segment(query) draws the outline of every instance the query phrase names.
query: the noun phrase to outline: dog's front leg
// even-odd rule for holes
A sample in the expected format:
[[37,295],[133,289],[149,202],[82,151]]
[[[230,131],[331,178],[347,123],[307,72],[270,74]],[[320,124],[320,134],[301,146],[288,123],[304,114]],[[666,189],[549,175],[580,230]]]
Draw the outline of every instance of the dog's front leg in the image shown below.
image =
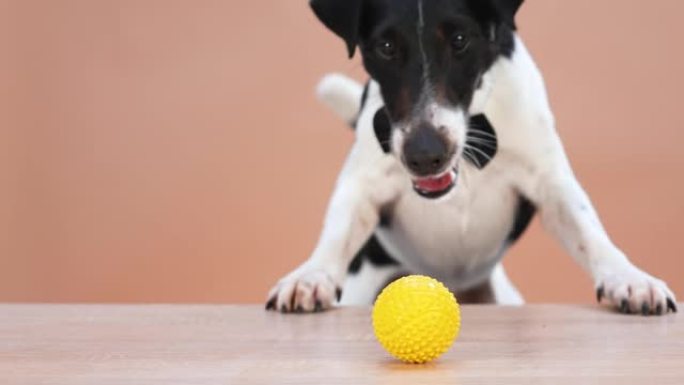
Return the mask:
[[299,267],[281,279],[269,293],[266,308],[286,312],[294,311],[299,312],[319,311],[330,307],[341,297],[341,288],[345,278],[350,261],[368,239],[378,224],[381,209],[392,199],[396,191],[397,180],[393,176],[394,161],[380,152],[379,146],[371,141],[370,146],[362,141],[356,144],[342,172],[330,202],[321,236],[310,258]]
[[567,161],[562,161],[562,166],[541,175],[537,180],[535,188],[530,191],[539,207],[543,223],[547,229],[561,241],[567,251],[590,273],[595,283],[598,302],[604,299],[625,313],[662,314],[669,310],[676,311],[675,296],[663,281],[648,274],[631,263],[622,251],[612,243],[602,225],[588,197],[574,176]]
[[316,311],[328,308],[341,297],[341,289],[351,259],[369,237],[379,221],[379,210],[371,201],[367,193],[352,180],[340,180],[329,206],[321,236],[315,249],[310,258],[303,264],[280,280],[270,293],[267,308],[285,312],[294,311]]

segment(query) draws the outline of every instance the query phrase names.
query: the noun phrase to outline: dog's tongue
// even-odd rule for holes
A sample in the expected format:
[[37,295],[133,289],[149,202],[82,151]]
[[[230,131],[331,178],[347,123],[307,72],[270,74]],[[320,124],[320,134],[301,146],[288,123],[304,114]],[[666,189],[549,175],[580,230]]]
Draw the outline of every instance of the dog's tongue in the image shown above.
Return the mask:
[[437,192],[442,191],[449,187],[453,183],[452,172],[448,172],[443,175],[439,177],[433,178],[424,178],[418,179],[414,181],[415,186],[421,190],[427,192]]

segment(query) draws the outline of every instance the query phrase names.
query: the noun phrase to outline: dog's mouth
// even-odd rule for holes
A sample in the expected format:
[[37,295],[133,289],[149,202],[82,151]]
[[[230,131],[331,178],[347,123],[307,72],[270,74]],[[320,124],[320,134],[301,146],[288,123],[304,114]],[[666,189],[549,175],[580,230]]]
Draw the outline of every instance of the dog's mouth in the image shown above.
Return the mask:
[[441,174],[433,176],[416,178],[412,180],[414,190],[421,196],[426,198],[433,199],[439,198],[447,194],[456,184],[458,173],[458,168],[454,166]]

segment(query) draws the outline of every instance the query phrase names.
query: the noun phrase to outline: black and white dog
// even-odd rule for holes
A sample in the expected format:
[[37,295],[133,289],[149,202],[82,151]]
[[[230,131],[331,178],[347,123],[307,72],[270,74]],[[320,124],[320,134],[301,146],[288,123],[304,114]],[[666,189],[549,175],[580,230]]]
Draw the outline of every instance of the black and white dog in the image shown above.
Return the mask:
[[318,245],[305,263],[279,281],[269,294],[267,308],[288,312],[318,311],[332,306],[336,299],[346,304],[369,304],[385,284],[402,274],[426,274],[441,280],[464,301],[522,304],[524,300],[506,276],[500,260],[506,250],[524,230],[536,211],[548,230],[593,278],[599,302],[604,299],[624,313],[663,314],[677,309],[674,295],[664,282],[635,267],[610,240],[583,189],[574,176],[555,128],[542,76],[515,30],[514,17],[523,0],[310,0],[314,12],[327,27],[344,40],[351,58],[358,46],[371,81],[364,87],[342,76],[328,76],[320,86],[321,95],[340,115],[356,123],[356,140],[339,177]]

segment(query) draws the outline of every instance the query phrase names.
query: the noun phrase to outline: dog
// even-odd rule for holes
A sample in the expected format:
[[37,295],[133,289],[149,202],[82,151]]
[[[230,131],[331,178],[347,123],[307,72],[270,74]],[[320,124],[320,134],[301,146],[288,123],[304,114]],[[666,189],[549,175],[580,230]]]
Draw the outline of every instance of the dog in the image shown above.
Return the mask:
[[345,42],[350,59],[358,48],[370,79],[365,87],[339,75],[325,78],[318,89],[323,99],[344,118],[355,123],[356,139],[341,172],[328,208],[322,234],[310,258],[278,282],[269,294],[265,308],[285,312],[313,312],[327,309],[337,304],[370,304],[384,285],[405,274],[426,274],[441,280],[464,302],[518,305],[525,301],[508,278],[500,262],[506,250],[519,238],[535,214],[540,215],[543,225],[592,277],[598,303],[607,303],[623,313],[657,315],[678,311],[674,294],[665,283],[636,267],[610,240],[589,199],[575,177],[557,132],[541,74],[516,30],[515,16],[523,0],[310,0],[310,6],[323,24]]

